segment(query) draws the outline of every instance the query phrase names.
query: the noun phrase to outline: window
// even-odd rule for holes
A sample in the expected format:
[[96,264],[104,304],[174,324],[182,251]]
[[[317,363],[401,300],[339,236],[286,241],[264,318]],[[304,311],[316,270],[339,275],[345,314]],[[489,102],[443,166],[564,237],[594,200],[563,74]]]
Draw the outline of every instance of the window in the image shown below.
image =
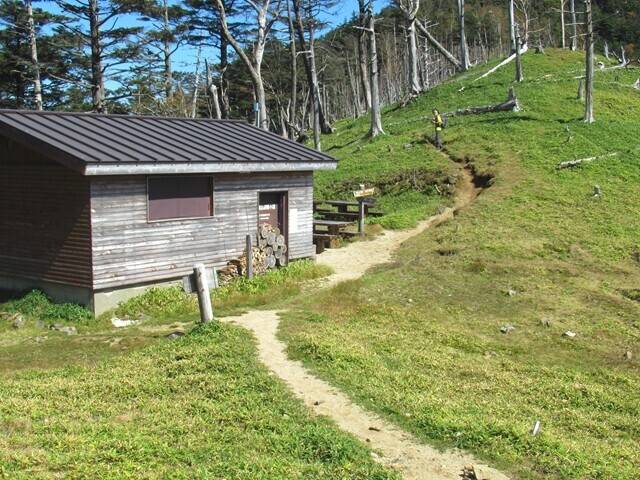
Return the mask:
[[173,176],[169,177],[148,177],[148,217],[149,221],[172,219],[210,217],[213,213],[213,185],[212,178],[207,176]]

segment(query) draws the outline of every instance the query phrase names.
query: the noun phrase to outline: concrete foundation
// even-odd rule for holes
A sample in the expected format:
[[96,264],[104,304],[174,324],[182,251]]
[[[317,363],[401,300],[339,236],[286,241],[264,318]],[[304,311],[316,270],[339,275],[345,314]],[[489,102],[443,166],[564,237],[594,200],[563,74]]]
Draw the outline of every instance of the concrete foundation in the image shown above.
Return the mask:
[[19,291],[29,291],[33,289],[37,289],[41,290],[55,301],[62,303],[77,303],[92,308],[92,295],[91,290],[87,288],[38,280],[32,280],[0,275],[0,289]]
[[141,285],[134,285],[121,288],[98,291],[93,292],[88,288],[43,281],[31,280],[0,275],[0,289],[19,291],[29,291],[33,289],[40,289],[55,302],[62,303],[77,303],[86,307],[98,316],[114,308],[120,303],[140,295],[153,286],[161,286],[182,285],[182,280],[178,279]]
[[165,287],[175,285],[182,285],[182,279],[176,279],[162,282],[140,285],[133,285],[116,289],[103,290],[94,292],[93,299],[93,310],[96,316],[100,315],[105,312],[114,309],[119,303],[124,302],[134,297],[142,294],[150,288],[156,286]]

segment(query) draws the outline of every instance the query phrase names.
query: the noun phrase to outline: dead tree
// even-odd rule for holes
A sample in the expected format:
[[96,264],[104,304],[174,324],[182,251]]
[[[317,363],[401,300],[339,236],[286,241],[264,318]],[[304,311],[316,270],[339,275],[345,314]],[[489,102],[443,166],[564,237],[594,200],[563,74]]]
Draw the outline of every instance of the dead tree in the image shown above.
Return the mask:
[[589,123],[594,123],[593,107],[594,53],[594,41],[591,0],[584,0],[586,19],[587,32],[586,39],[586,57],[585,80],[585,113],[583,119],[584,122]]
[[370,77],[368,65],[368,49],[366,39],[366,30],[367,22],[365,0],[358,0],[359,8],[358,25],[359,23],[359,32],[357,38],[358,56],[360,71],[360,75],[363,91],[366,109],[369,113],[371,109],[371,90]]
[[367,8],[367,15],[368,25],[367,32],[369,36],[369,46],[370,54],[369,63],[371,83],[371,127],[368,136],[373,137],[385,133],[382,126],[379,89],[378,68],[378,64],[376,40],[375,29],[375,22],[373,10],[373,0],[369,0]]
[[584,79],[581,79],[579,83],[578,92],[577,96],[578,100],[582,101],[584,98],[584,90],[585,86]]
[[516,45],[516,34],[515,30],[516,26],[515,15],[515,7],[514,0],[509,0],[509,14],[510,36],[510,52],[511,54],[515,53]]
[[409,66],[409,98],[416,98],[422,91],[419,78],[418,63],[418,41],[416,27],[417,15],[419,7],[419,0],[396,0],[395,3],[404,15],[407,26]]
[[245,0],[255,12],[257,20],[256,38],[252,49],[250,58],[246,50],[233,35],[228,27],[226,10],[222,0],[215,0],[215,7],[219,14],[219,21],[223,35],[236,52],[250,75],[256,100],[259,107],[258,122],[259,127],[265,130],[269,128],[269,121],[266,106],[266,95],[261,70],[267,38],[274,24],[279,17],[280,1],[276,5],[275,10],[270,9],[270,0],[264,0],[260,3],[255,3],[251,0]]
[[561,162],[555,166],[558,169],[569,168],[580,164],[586,162],[591,162],[599,159],[613,157],[619,155],[618,151],[606,154],[600,155],[579,159],[568,161]]
[[460,41],[461,57],[460,55],[461,70],[464,71],[468,70],[470,66],[469,58],[468,49],[466,38],[465,25],[465,17],[464,0],[457,0],[458,11],[458,15],[460,34]]
[[[320,94],[320,89],[316,64],[315,41],[315,33],[317,22],[317,16],[319,12],[314,12],[320,5],[307,0],[304,4],[299,0],[293,0],[292,4],[295,17],[295,26],[303,58],[309,89],[311,96],[311,105],[313,116],[314,143],[317,150],[321,151],[321,144],[320,133],[329,134],[334,131],[327,118],[325,109]],[[305,24],[308,37],[305,36]]]
[[296,120],[297,98],[298,94],[297,89],[297,54],[295,38],[295,31],[293,18],[289,0],[286,1],[287,15],[287,23],[289,32],[289,36],[291,60],[291,84],[292,82],[290,101],[288,111],[288,137],[291,139],[295,138],[296,130]]
[[576,17],[575,4],[574,0],[569,0],[570,18],[571,23],[570,24],[571,28],[570,47],[570,51],[577,51],[577,21]]
[[560,0],[561,2],[560,15],[561,13],[561,33],[562,37],[561,44],[562,49],[566,49],[566,44],[565,37],[566,39],[565,30],[565,16],[564,14],[565,0]]
[[[516,53],[513,54],[506,58],[505,60],[482,75],[473,80],[471,83],[474,83],[479,80],[488,76],[496,71],[503,66],[506,65],[515,59],[516,59]],[[526,43],[519,48],[519,54],[522,54],[528,52],[528,47]]]
[[201,55],[201,48],[198,48],[198,51],[196,63],[194,75],[194,86],[192,95],[191,99],[190,118],[196,118],[197,112],[197,104],[199,88],[200,71]]
[[32,5],[32,0],[26,0],[27,23],[31,60],[31,69],[33,77],[34,93],[34,99],[35,109],[39,111],[43,110],[42,103],[43,105],[42,95],[40,69],[38,61],[37,47],[34,21]]
[[516,36],[515,41],[516,49],[515,51],[516,59],[515,65],[516,69],[515,82],[522,82],[524,78],[523,76],[521,56],[520,50],[521,50],[520,42],[521,40],[519,33],[516,30]]
[[462,70],[462,66],[460,62],[441,44],[431,34],[423,23],[417,20],[416,25],[422,34],[426,37],[428,42],[439,52],[458,70]]
[[206,77],[206,82],[207,94],[209,98],[213,111],[214,115],[216,119],[221,119],[222,117],[220,106],[218,93],[218,89],[215,84],[213,78],[209,65],[209,64],[205,59]]
[[509,111],[516,112],[520,110],[519,103],[514,90],[510,87],[508,99],[506,101],[496,105],[483,106],[477,107],[470,107],[465,109],[461,109],[444,114],[448,118],[450,117],[467,115],[491,113],[496,112]]

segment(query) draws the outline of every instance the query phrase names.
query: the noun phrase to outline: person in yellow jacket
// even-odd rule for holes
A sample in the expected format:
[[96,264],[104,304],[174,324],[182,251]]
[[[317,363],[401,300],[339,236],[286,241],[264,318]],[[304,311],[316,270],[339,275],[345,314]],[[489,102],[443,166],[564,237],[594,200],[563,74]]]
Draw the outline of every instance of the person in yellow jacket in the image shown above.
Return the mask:
[[435,116],[431,119],[431,123],[435,125],[435,144],[437,151],[442,149],[441,137],[441,133],[443,129],[443,122],[442,118],[437,109],[434,109],[432,113]]

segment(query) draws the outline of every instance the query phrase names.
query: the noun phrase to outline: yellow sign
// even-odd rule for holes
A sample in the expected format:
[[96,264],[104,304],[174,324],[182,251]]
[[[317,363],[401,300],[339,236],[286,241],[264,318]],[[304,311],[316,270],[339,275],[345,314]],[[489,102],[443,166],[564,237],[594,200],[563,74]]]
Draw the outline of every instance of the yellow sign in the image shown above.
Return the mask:
[[353,192],[355,198],[362,197],[372,196],[374,194],[375,188],[370,188],[358,190]]

